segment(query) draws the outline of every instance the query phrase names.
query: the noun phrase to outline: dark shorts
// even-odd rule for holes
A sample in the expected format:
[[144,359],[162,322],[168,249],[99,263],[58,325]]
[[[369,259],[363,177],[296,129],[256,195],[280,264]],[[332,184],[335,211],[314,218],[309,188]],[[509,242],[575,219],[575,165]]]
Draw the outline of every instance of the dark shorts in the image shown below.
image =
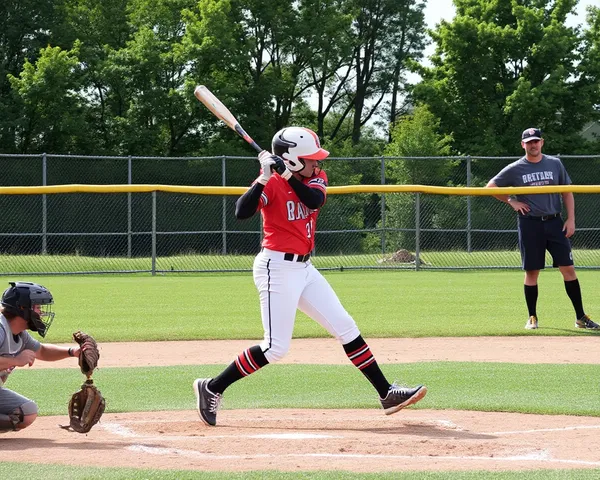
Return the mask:
[[521,253],[522,263],[523,269],[527,271],[536,270],[540,270],[545,268],[545,253],[548,249],[553,259],[553,266],[569,266],[574,264],[572,255],[570,239],[566,238],[563,229],[563,219],[559,216],[544,221],[538,217],[534,217],[518,216],[519,245]]

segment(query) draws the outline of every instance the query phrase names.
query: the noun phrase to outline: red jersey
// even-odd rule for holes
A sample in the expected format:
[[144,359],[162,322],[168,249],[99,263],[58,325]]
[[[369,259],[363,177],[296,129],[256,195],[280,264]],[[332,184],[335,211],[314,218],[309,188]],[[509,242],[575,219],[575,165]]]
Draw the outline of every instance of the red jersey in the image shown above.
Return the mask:
[[[316,230],[316,223],[319,209],[310,209],[303,204],[287,181],[278,175],[274,173],[263,190],[258,208],[262,211],[264,238],[262,242],[263,247],[277,251],[305,255],[313,250]],[[319,189],[326,197],[327,177],[326,173],[322,170],[316,175],[309,178],[302,177],[302,183],[312,188]]]

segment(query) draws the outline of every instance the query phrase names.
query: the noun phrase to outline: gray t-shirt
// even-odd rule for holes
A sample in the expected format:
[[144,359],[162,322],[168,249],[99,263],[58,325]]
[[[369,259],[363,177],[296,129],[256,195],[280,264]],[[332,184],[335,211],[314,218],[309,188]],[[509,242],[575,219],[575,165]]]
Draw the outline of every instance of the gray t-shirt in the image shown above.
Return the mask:
[[[15,357],[22,351],[26,349],[37,351],[41,346],[40,342],[35,340],[26,330],[15,336],[11,332],[8,320],[0,313],[0,357]],[[0,370],[0,388],[2,387],[8,376],[15,367],[5,370]]]
[[[511,187],[557,185],[571,185],[571,180],[563,164],[558,158],[545,155],[542,155],[542,159],[537,163],[530,162],[524,157],[508,165],[499,172],[492,180],[497,187]],[[561,196],[558,192],[545,194],[517,195],[516,199],[530,206],[529,216],[536,216],[550,215],[562,212]]]

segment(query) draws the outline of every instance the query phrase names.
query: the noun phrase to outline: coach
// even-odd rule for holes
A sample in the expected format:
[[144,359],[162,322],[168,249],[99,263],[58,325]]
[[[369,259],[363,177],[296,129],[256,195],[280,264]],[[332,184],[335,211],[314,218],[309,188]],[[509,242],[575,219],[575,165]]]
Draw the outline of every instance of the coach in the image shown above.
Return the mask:
[[[538,329],[538,319],[536,309],[538,294],[538,277],[541,269],[545,269],[545,251],[549,251],[553,259],[553,265],[558,267],[564,279],[565,288],[575,310],[576,316],[575,327],[587,329],[600,329],[599,325],[592,321],[584,312],[580,285],[575,270],[571,248],[570,237],[575,233],[575,214],[574,197],[572,191],[563,193],[529,194],[512,196],[504,195],[494,195],[497,199],[511,206],[518,214],[518,231],[522,265],[525,271],[524,292],[529,315],[525,329]],[[555,185],[571,185],[571,180],[561,160],[541,153],[544,142],[540,129],[529,128],[522,132],[521,143],[526,155],[505,167],[488,182],[487,187],[513,187]],[[561,217],[561,194],[567,216],[564,222]]]

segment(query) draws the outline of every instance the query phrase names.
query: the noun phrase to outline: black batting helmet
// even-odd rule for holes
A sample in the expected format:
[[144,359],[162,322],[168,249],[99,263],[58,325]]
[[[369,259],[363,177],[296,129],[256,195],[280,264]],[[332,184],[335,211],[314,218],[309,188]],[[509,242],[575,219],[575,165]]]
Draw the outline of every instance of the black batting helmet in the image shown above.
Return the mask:
[[[27,328],[38,333],[41,337],[45,336],[53,320],[54,316],[51,305],[54,304],[52,295],[48,289],[38,284],[18,281],[19,282],[9,282],[10,287],[3,292],[1,303],[5,311],[24,318],[27,322]],[[38,312],[35,308],[36,304],[40,307]]]

